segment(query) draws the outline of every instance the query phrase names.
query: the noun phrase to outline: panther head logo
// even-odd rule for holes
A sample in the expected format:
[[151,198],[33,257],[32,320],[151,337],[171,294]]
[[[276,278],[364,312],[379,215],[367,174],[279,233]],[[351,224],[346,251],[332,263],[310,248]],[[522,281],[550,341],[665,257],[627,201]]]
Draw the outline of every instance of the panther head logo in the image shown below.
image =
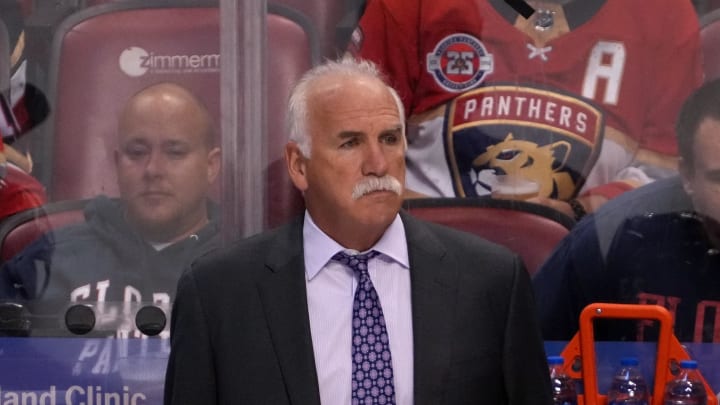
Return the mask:
[[[558,194],[555,198],[566,199],[571,197],[575,186],[570,175],[562,170],[572,149],[571,143],[564,141],[560,141],[542,146],[530,141],[514,139],[513,133],[509,133],[503,141],[487,147],[485,152],[473,160],[472,178],[482,177],[480,172],[486,173],[490,171],[495,175],[514,174],[535,182],[540,185],[539,196],[551,197],[555,189]],[[564,152],[560,159],[556,159],[555,154],[559,151]]]

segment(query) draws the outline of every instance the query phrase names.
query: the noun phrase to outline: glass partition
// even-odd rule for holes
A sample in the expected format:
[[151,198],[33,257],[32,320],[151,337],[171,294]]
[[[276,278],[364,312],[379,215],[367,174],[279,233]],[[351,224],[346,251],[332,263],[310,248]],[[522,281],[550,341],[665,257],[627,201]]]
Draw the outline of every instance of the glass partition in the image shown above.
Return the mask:
[[[606,300],[662,305],[678,316],[678,337],[687,344],[712,387],[720,392],[717,349],[718,279],[704,273],[718,262],[712,231],[714,200],[683,191],[689,186],[714,185],[680,179],[676,125],[682,103],[702,83],[716,77],[714,36],[720,3],[712,0],[677,0],[639,9],[635,1],[548,0],[527,2],[536,12],[526,20],[505,1],[479,0],[461,12],[456,3],[422,1],[399,12],[392,0],[95,0],[43,1],[7,0],[0,5],[0,318],[0,403],[57,404],[161,404],[173,301],[177,280],[194,259],[237,240],[284,224],[304,211],[304,202],[287,175],[284,159],[286,101],[293,84],[308,68],[347,52],[374,60],[400,94],[408,117],[408,198],[423,198],[404,207],[437,207],[430,220],[483,236],[533,259],[532,274],[558,245],[536,235],[512,236],[524,227],[501,225],[516,215],[492,216],[495,231],[488,232],[489,223],[461,215],[493,215],[501,198],[503,210],[524,212],[516,218],[541,217],[561,230],[558,240],[581,224],[593,235],[586,249],[572,251],[595,261],[576,263],[575,272],[612,270],[610,279],[591,277],[580,287],[620,285]],[[569,301],[553,299],[569,290],[568,278],[541,269],[535,284],[540,307],[569,306]],[[547,354],[556,354],[576,329],[573,309],[562,334],[548,335]],[[651,271],[670,264],[702,273],[680,279]],[[591,226],[581,218],[615,201],[615,208]],[[394,13],[418,17],[384,27]],[[623,348],[611,345],[603,358],[614,360]],[[700,246],[704,252],[688,261],[684,257]],[[641,193],[630,191],[653,184],[663,186]],[[637,328],[620,339],[636,340]],[[629,269],[642,277],[631,277],[617,269]],[[682,294],[666,285],[683,286]]]

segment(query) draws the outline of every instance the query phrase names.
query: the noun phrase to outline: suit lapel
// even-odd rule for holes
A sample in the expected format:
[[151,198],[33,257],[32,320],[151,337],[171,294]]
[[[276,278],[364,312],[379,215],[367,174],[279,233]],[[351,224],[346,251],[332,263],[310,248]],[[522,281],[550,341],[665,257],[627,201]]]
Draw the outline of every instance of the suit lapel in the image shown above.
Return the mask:
[[258,282],[259,293],[282,373],[290,403],[305,405],[320,405],[320,399],[309,322],[304,271],[304,258],[302,248],[302,217],[280,231],[276,244],[271,250],[266,261],[266,276]]
[[[411,274],[414,359],[414,396],[417,403],[441,404],[443,393],[443,382],[449,369],[451,356],[453,321],[455,317],[457,266],[447,255],[442,242],[420,222],[401,212],[408,242]],[[258,289],[284,380],[290,403],[305,405],[320,405],[319,392],[309,322],[304,274],[304,260],[302,248],[302,218],[280,231],[277,242],[266,261],[267,269],[266,276],[258,281]]]
[[453,323],[455,318],[457,271],[457,265],[449,258],[442,242],[421,223],[402,212],[401,214],[406,232],[410,262],[412,296],[414,349],[414,396],[416,403],[441,404],[443,395],[443,382],[449,370],[451,357]]

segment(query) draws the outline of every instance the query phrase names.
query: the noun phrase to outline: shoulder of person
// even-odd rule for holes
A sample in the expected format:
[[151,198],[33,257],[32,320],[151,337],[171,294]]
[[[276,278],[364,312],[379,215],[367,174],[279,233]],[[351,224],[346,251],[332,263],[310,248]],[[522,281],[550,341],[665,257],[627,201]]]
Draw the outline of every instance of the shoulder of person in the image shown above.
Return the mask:
[[[586,218],[574,227],[569,236],[571,238],[579,238],[580,233],[584,232],[599,242],[601,251],[606,255],[610,243],[628,218],[633,218],[648,215],[683,212],[692,210],[692,202],[685,192],[679,175],[668,178],[657,180],[627,192],[609,201],[594,213]],[[592,226],[583,222],[592,221]]]
[[265,268],[265,263],[272,258],[291,258],[297,255],[302,256],[302,219],[300,218],[281,227],[263,232],[211,250],[194,260],[190,270],[195,277],[213,277],[241,273],[248,275],[255,273]]
[[402,214],[408,241],[418,238],[443,249],[461,259],[477,260],[481,263],[489,260],[502,261],[512,261],[517,255],[508,248],[477,235],[447,226],[416,218],[409,214]]
[[692,211],[681,211],[677,212],[639,215],[629,218],[620,226],[613,243],[614,250],[642,245],[647,246],[651,249],[656,249],[667,243],[674,245],[686,244],[693,245],[700,241],[705,241],[707,237],[702,218]]

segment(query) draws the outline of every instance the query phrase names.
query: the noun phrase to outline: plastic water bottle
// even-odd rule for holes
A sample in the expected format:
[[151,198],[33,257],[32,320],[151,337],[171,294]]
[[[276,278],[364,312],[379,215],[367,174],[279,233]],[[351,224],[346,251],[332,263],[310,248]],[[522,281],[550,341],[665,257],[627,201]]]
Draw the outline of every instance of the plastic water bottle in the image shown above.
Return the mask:
[[684,360],[680,362],[681,371],[677,378],[667,383],[664,396],[664,405],[706,405],[707,401],[707,394],[698,371],[698,365],[696,361],[690,360]]
[[621,366],[615,374],[609,391],[607,395],[607,405],[649,405],[649,393],[646,381],[643,376],[638,366],[640,361],[635,357],[626,357],[621,360]]
[[577,395],[574,381],[563,371],[562,366],[565,360],[560,356],[548,356],[547,358],[553,392],[553,405],[577,405]]

